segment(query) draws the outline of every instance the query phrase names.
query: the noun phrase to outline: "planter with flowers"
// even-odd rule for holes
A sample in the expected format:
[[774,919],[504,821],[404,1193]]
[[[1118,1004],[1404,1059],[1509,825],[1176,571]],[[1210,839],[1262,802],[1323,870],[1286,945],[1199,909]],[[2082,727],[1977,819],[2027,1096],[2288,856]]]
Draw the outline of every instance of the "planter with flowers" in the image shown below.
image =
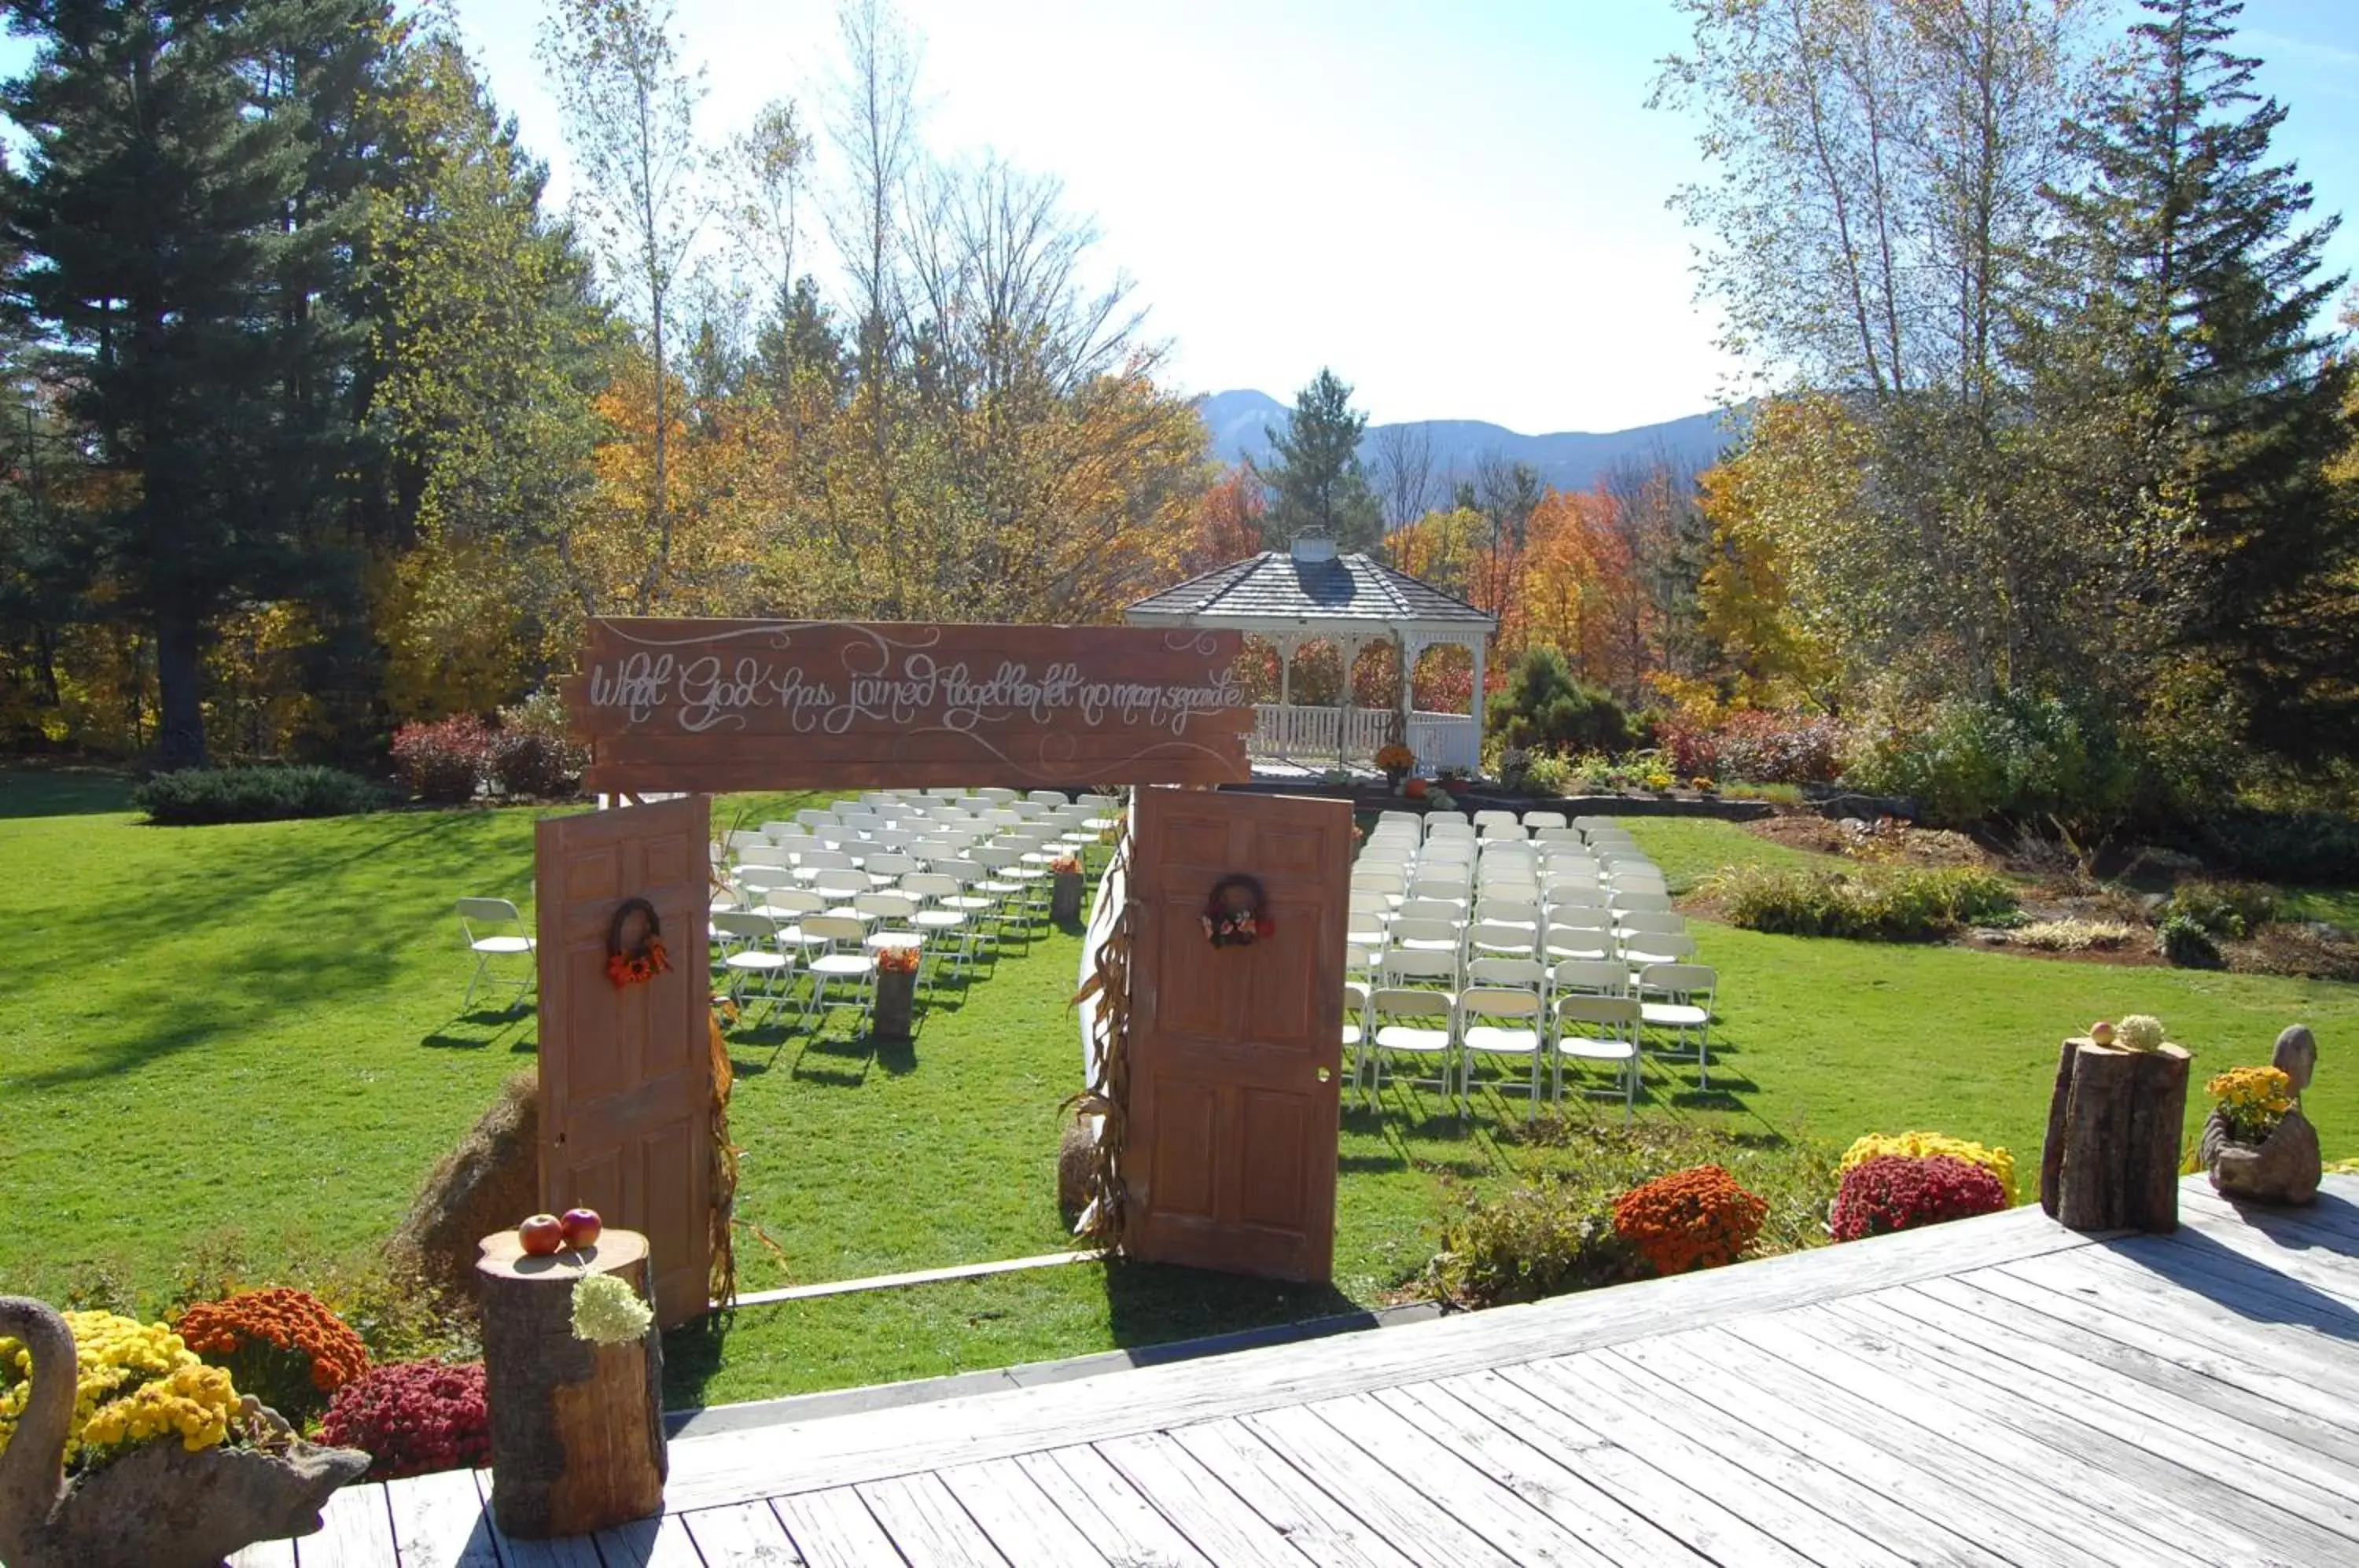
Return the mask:
[[1061,928],[1071,929],[1080,923],[1083,878],[1082,862],[1076,855],[1067,854],[1057,856],[1049,866],[1051,878],[1050,920]]
[[1386,777],[1390,787],[1397,792],[1400,790],[1405,780],[1416,767],[1417,758],[1413,751],[1404,744],[1395,742],[1381,747],[1375,755],[1375,765]]
[[2201,1158],[2214,1189],[2228,1197],[2300,1205],[2314,1201],[2323,1170],[2318,1134],[2300,1108],[2299,1098],[2315,1067],[2315,1043],[2309,1029],[2297,1025],[2285,1030],[2277,1040],[2271,1067],[2242,1066],[2214,1076],[2206,1086],[2216,1104],[2201,1132]]
[[915,989],[922,952],[917,945],[896,945],[882,946],[877,952],[875,980],[875,989],[872,1032],[877,1039],[908,1040],[912,1034]]
[[211,1568],[254,1542],[310,1533],[321,1527],[320,1508],[334,1490],[367,1471],[368,1454],[304,1443],[276,1412],[236,1387],[230,1371],[204,1364],[177,1332],[103,1312],[58,1312],[32,1300],[0,1296],[0,1558],[18,1568],[58,1568],[88,1563],[140,1563],[145,1568]]

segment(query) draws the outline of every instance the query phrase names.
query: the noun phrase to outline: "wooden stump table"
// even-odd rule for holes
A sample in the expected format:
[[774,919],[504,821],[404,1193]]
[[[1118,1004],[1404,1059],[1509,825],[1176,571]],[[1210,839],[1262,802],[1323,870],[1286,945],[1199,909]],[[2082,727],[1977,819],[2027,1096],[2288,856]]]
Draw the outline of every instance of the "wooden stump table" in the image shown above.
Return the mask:
[[2068,1227],[2083,1231],[2124,1229],[2167,1233],[2177,1229],[2180,1165],[2190,1058],[2186,1050],[2169,1044],[2143,1052],[2073,1037],[2062,1044],[2040,1167],[2040,1199],[2044,1211]]
[[662,1418],[660,1340],[654,1327],[637,1343],[596,1345],[575,1337],[571,1325],[572,1287],[585,1271],[620,1276],[647,1300],[649,1285],[647,1240],[636,1232],[609,1228],[593,1246],[552,1256],[526,1256],[514,1231],[503,1231],[482,1240],[476,1274],[482,1302],[495,1520],[510,1536],[531,1539],[585,1534],[660,1511],[669,1462]]

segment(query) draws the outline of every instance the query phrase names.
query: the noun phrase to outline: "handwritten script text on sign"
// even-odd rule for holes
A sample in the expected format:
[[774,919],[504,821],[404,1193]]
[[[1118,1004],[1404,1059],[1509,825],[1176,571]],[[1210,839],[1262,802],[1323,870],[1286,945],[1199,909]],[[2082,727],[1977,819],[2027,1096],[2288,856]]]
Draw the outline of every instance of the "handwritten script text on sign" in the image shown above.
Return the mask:
[[1148,724],[1180,735],[1193,714],[1232,709],[1247,700],[1229,670],[1213,672],[1208,684],[1190,687],[1086,680],[1076,664],[1049,664],[1036,680],[1027,665],[1004,660],[984,679],[963,662],[943,665],[921,651],[905,654],[896,673],[813,678],[801,667],[748,656],[728,660],[712,654],[688,659],[641,651],[590,672],[590,703],[593,708],[625,711],[634,724],[671,708],[681,728],[694,735],[716,727],[745,727],[747,709],[784,709],[795,733],[845,734],[860,719],[902,726],[932,716],[950,728],[964,729],[984,722],[1023,720],[1046,724],[1069,713],[1093,728],[1112,718],[1124,724]]

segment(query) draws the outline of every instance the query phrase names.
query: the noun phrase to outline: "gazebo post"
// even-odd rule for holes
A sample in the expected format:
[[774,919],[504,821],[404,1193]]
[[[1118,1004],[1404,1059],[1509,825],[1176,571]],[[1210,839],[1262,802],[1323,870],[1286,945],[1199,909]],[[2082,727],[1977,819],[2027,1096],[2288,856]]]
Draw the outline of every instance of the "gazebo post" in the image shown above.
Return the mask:
[[1472,642],[1473,670],[1472,713],[1474,736],[1474,761],[1471,771],[1479,775],[1484,732],[1486,702],[1484,691],[1485,676],[1486,637],[1478,634]]
[[1422,645],[1412,650],[1408,632],[1397,628],[1394,635],[1398,666],[1399,693],[1394,741],[1407,746],[1414,710],[1413,681],[1418,655],[1422,651]]
[[1340,682],[1336,761],[1339,769],[1345,767],[1348,749],[1348,726],[1353,705],[1353,682],[1357,655],[1365,645],[1363,640],[1346,635],[1332,638],[1341,656],[1341,679]]

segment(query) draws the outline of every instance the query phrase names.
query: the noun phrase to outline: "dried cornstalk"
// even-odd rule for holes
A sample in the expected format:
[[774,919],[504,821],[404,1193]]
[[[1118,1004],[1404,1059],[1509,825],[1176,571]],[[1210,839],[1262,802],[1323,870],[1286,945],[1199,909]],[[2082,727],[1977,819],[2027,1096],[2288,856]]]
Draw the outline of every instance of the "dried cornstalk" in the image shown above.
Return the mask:
[[1064,1102],[1064,1110],[1102,1118],[1084,1186],[1089,1197],[1075,1228],[1077,1235],[1102,1251],[1114,1252],[1121,1244],[1125,1216],[1122,1157],[1126,1137],[1128,1094],[1129,972],[1138,905],[1129,895],[1130,835],[1126,815],[1101,883],[1102,887],[1119,878],[1125,899],[1096,954],[1092,975],[1071,1000],[1076,1007],[1095,996],[1100,1003],[1092,1029],[1095,1072],[1086,1090]]

